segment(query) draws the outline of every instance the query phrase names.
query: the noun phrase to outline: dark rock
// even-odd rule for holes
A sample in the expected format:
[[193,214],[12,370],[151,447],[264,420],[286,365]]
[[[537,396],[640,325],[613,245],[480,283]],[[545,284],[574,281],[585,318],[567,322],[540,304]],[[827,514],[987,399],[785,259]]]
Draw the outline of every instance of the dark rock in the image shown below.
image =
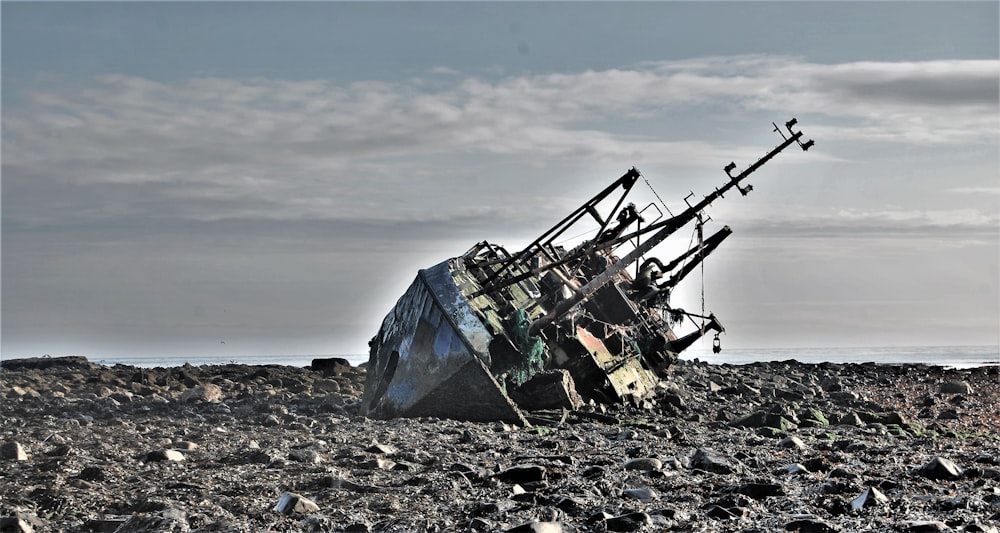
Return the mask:
[[760,500],[769,497],[786,495],[782,485],[770,483],[747,483],[731,488],[732,492],[745,495],[756,500]]
[[844,388],[842,380],[839,377],[833,376],[823,378],[820,384],[821,389],[826,392],[838,392],[843,390]]
[[960,413],[955,409],[944,409],[938,414],[937,419],[940,420],[957,420],[961,418]]
[[638,531],[645,527],[653,525],[652,517],[648,514],[644,512],[634,512],[626,514],[612,517],[605,520],[605,526],[608,531],[621,532],[625,532]]
[[496,477],[502,481],[519,484],[544,480],[546,475],[546,468],[542,466],[533,464],[522,464],[513,466],[496,474]]
[[850,503],[853,510],[858,510],[888,503],[889,499],[880,491],[873,487],[869,487]]
[[145,457],[145,460],[154,462],[159,461],[173,461],[177,462],[185,460],[184,453],[176,450],[168,449],[166,450],[156,450],[148,452]]
[[939,387],[939,392],[943,394],[960,394],[967,395],[972,393],[972,388],[966,381],[945,381]]
[[733,465],[730,461],[719,454],[711,450],[699,448],[695,452],[692,457],[690,463],[691,468],[721,474],[728,474],[734,471]]
[[931,479],[935,479],[956,480],[962,478],[963,471],[951,461],[945,458],[937,456],[932,459],[932,460],[918,469],[917,473],[922,476]]
[[319,372],[325,377],[336,376],[340,376],[351,369],[351,364],[347,359],[336,357],[332,358],[316,358],[311,361],[310,369],[314,371]]
[[[322,458],[318,452],[311,448],[300,448],[296,449],[290,450],[288,455],[289,459],[297,462],[309,464],[317,464],[322,462]],[[383,468],[383,464],[377,464],[376,468]],[[389,466],[384,469],[392,468]]]
[[779,469],[774,474],[781,475],[807,475],[811,473],[811,472],[807,467],[800,463],[795,463]]
[[223,391],[219,386],[210,383],[203,385],[198,385],[185,391],[180,397],[180,401],[185,402],[198,402],[198,401],[214,403],[221,402],[223,398]]
[[0,531],[4,532],[19,533],[35,533],[35,531],[43,531],[46,526],[45,522],[36,516],[32,514],[21,511],[17,511],[11,516],[6,516],[0,517]]
[[186,513],[182,510],[174,508],[170,508],[151,514],[138,514],[130,517],[117,529],[115,533],[180,533],[190,531]]
[[289,492],[285,492],[279,497],[279,501],[274,508],[275,511],[286,515],[296,513],[309,514],[320,510],[316,503],[298,494]]
[[854,479],[858,478],[858,475],[842,467],[837,467],[829,472],[828,477],[833,478],[850,479]]
[[561,510],[570,516],[580,516],[585,509],[585,505],[583,501],[571,496],[558,496],[553,499],[553,503],[556,508]]
[[88,519],[82,526],[82,530],[91,533],[114,533],[128,520],[123,517],[121,518]]
[[564,531],[563,526],[560,522],[529,521],[505,530],[507,533],[561,533]]
[[745,515],[747,510],[737,507],[727,508],[717,505],[711,505],[706,511],[706,515],[711,518],[719,520],[726,520],[739,518]]
[[900,523],[899,522],[897,529],[900,531],[915,533],[934,533],[951,529],[947,524],[937,521],[905,521]]
[[624,497],[638,500],[647,503],[651,502],[657,498],[657,494],[653,489],[646,487],[635,488],[626,489],[622,492]]
[[393,446],[385,444],[376,443],[369,447],[364,450],[370,453],[375,453],[387,455],[392,455],[397,453],[398,449]]
[[27,461],[28,457],[24,449],[20,443],[12,441],[10,441],[0,445],[0,459],[14,461]]
[[581,476],[586,479],[596,479],[604,477],[607,471],[607,469],[601,466],[593,465],[587,467],[581,472]]
[[806,447],[805,443],[798,437],[793,435],[784,438],[778,443],[779,447],[786,448],[803,449]]
[[624,466],[626,470],[649,471],[656,471],[661,469],[663,465],[659,459],[653,458],[635,458],[637,459],[632,459],[626,462]]
[[837,422],[840,426],[841,425],[860,427],[866,425],[862,418],[858,414],[854,412],[850,412],[840,417]]
[[0,361],[0,369],[11,371],[42,370],[54,368],[65,369],[90,370],[95,366],[82,356],[67,356],[63,357],[43,357],[12,359]]
[[80,479],[94,481],[104,481],[106,478],[105,471],[103,468],[96,466],[87,466],[76,476]]
[[804,518],[795,520],[785,525],[784,530],[802,533],[830,533],[838,531],[836,527],[822,520],[815,518]]
[[509,395],[521,408],[529,410],[556,409],[565,409],[574,410],[582,406],[584,402],[577,392],[575,383],[568,370],[562,369],[538,372],[519,387],[510,391]]

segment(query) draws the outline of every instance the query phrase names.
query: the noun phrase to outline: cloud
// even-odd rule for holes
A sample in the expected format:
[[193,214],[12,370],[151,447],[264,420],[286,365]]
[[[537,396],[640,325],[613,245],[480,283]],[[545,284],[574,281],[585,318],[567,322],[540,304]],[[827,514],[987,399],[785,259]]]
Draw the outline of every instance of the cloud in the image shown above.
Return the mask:
[[[797,247],[789,253],[798,253],[806,247],[829,247],[832,253],[841,253],[851,240],[857,245],[874,241],[911,241],[915,247],[927,242],[946,243],[957,246],[972,245],[996,248],[1000,237],[1000,212],[969,208],[924,210],[889,207],[877,209],[793,205],[767,208],[749,214],[735,211],[726,214],[726,222],[738,227],[740,234],[753,238],[796,239]],[[830,246],[831,238],[839,242],[838,246]],[[767,213],[767,217],[760,217],[761,212]]]
[[994,195],[1000,195],[1000,187],[959,187],[957,188],[950,188],[945,192],[960,194]]
[[[856,139],[927,145],[967,142],[995,144],[998,136],[997,85],[999,61],[866,62],[824,65],[787,57],[739,56],[641,64],[633,68],[488,78],[435,70],[430,74],[449,74],[430,81],[415,79],[402,82],[196,78],[168,83],[119,74],[97,76],[82,86],[40,89],[25,95],[23,106],[3,108],[4,220],[27,224],[48,223],[69,225],[130,216],[205,221],[230,219],[391,221],[461,219],[503,205],[507,215],[529,217],[544,206],[539,199],[514,193],[531,185],[535,176],[510,176],[507,192],[496,186],[482,200],[469,202],[470,174],[489,171],[490,164],[528,161],[539,166],[642,159],[648,164],[714,165],[731,158],[752,160],[761,150],[711,139],[680,119],[693,108],[733,118],[747,113],[801,110],[813,118],[809,133],[829,141]],[[690,137],[679,141],[660,134],[663,127],[630,132],[629,122],[650,124],[674,117]],[[432,193],[440,201],[414,201]],[[467,169],[458,162],[475,159]]]

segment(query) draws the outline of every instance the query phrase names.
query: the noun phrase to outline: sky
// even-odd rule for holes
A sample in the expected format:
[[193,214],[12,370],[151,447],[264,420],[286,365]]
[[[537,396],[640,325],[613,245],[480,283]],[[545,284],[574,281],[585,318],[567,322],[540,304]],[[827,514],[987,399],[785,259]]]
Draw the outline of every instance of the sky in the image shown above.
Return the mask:
[[[716,313],[726,328],[724,347],[1000,345],[1000,70],[997,2],[331,3],[3,2],[0,6],[2,25],[2,292],[0,349],[4,358],[49,354],[91,357],[367,353],[367,341],[419,271],[487,240],[518,250],[634,165],[643,173],[633,201],[642,208],[661,198],[673,212],[726,182],[722,168],[732,160],[742,170],[782,141],[772,126],[797,117],[797,129],[817,143],[809,152],[788,149],[753,175],[750,196],[728,195],[708,208],[708,233],[728,224],[735,233],[674,293],[673,305]],[[691,242],[687,227],[655,253],[668,258]]]

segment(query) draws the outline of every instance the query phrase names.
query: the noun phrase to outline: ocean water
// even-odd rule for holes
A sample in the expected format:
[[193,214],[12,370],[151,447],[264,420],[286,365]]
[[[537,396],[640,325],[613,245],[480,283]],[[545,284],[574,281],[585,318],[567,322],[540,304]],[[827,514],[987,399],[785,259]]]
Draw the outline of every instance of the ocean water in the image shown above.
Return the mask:
[[[790,348],[746,348],[724,349],[720,354],[713,354],[709,346],[704,347],[694,346],[682,354],[681,359],[691,360],[695,359],[714,364],[746,364],[764,361],[783,361],[792,359],[805,363],[864,363],[891,364],[918,363],[959,368],[965,368],[1000,364],[1000,346],[979,346],[862,347]],[[261,355],[239,356],[189,356],[181,355],[169,357],[87,357],[91,362],[107,365],[122,364],[143,367],[164,367],[181,366],[185,364],[198,365],[226,364],[233,363],[253,365],[273,364],[303,367],[309,366],[313,358],[344,357],[354,365],[368,361],[368,354],[341,354],[337,355]]]
[[965,368],[994,365],[1000,365],[1000,346],[984,345],[980,346],[921,346],[899,347],[845,347],[779,348],[753,349],[747,348],[725,349],[719,354],[712,354],[710,348],[693,347],[681,354],[682,359],[698,359],[704,362],[722,364],[748,364],[761,361],[783,361],[792,359],[805,363],[820,363],[824,362],[841,363],[912,364],[924,364],[957,368]]

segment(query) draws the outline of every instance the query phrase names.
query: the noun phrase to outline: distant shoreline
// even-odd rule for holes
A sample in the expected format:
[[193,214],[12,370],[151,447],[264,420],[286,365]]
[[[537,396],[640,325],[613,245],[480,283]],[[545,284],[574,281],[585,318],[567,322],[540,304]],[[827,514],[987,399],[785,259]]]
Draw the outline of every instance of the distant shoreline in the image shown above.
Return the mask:
[[[713,354],[710,350],[697,348],[686,351],[681,356],[681,361],[698,361],[710,364],[727,365],[748,365],[756,363],[794,361],[805,364],[861,364],[898,365],[923,365],[947,368],[970,368],[1000,366],[1000,346],[984,345],[963,346],[859,347],[843,348],[839,347],[807,348],[738,348],[725,350],[720,354]],[[254,366],[275,365],[308,368],[313,359],[343,358],[353,366],[360,366],[368,362],[368,354],[327,355],[169,356],[165,357],[149,356],[96,357],[88,356],[51,356],[3,357],[0,361],[43,358],[85,357],[87,362],[109,367],[121,365],[143,368],[226,365],[230,364]]]

